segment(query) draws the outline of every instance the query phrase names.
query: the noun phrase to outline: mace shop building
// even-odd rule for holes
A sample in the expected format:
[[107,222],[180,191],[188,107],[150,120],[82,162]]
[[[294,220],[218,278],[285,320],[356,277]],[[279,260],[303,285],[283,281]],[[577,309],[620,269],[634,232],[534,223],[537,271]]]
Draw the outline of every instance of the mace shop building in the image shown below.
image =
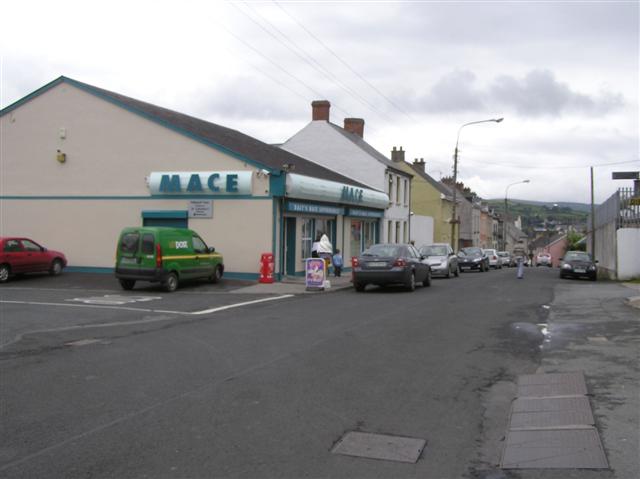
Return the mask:
[[305,258],[310,256],[312,242],[319,231],[325,232],[347,258],[358,253],[366,246],[364,238],[351,238],[352,225],[374,221],[372,243],[379,240],[380,221],[389,202],[388,195],[291,153],[231,129],[67,78],[63,76],[0,111],[0,236],[23,235],[67,254],[70,269],[113,272],[114,253],[119,232],[125,226],[154,225],[189,227],[224,256],[226,277],[254,279],[258,276],[260,254],[267,252],[274,254],[277,276],[303,274]]

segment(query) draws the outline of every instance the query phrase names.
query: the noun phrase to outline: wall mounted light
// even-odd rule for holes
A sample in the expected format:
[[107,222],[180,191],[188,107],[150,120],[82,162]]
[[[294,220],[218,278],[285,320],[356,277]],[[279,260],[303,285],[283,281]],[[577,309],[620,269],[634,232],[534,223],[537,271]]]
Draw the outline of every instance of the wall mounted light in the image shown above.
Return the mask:
[[62,152],[58,148],[56,158],[59,163],[65,163],[66,161],[66,154]]

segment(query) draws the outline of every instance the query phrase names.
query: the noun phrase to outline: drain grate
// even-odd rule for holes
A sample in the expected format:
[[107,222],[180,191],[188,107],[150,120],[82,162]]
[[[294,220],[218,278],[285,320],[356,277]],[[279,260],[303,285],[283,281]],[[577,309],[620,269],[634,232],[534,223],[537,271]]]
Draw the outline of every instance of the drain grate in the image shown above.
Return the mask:
[[416,463],[426,445],[426,440],[422,439],[377,434],[353,431],[344,435],[332,449],[332,453],[351,456],[383,460],[411,463]]
[[507,469],[573,468],[584,469],[608,469],[608,463],[597,432],[593,427],[588,429],[562,430],[537,430],[509,431],[506,440],[506,446],[502,461],[502,468]]
[[577,397],[545,398],[519,398],[514,401],[512,407],[510,429],[568,428],[572,427],[591,426],[595,424],[588,398],[584,396]]
[[586,383],[582,371],[573,373],[525,375],[518,377],[518,396],[512,404],[511,412],[501,464],[502,469],[608,469],[608,462],[597,431],[587,394]]
[[517,397],[543,397],[566,396],[579,396],[588,394],[583,374],[579,372],[577,373],[543,374],[525,375],[519,377]]

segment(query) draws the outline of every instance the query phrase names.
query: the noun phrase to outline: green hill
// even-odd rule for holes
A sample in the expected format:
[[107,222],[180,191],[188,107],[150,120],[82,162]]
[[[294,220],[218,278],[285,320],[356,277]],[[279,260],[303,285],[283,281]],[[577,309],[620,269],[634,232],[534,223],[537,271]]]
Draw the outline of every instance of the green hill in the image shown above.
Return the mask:
[[[508,207],[510,217],[521,217],[524,232],[531,237],[535,228],[547,228],[552,229],[558,226],[572,226],[580,231],[586,227],[590,208],[589,204],[558,202],[558,203],[530,201],[524,200],[510,199]],[[499,200],[495,199],[493,200],[488,200],[489,205],[500,214],[504,214],[504,199]]]

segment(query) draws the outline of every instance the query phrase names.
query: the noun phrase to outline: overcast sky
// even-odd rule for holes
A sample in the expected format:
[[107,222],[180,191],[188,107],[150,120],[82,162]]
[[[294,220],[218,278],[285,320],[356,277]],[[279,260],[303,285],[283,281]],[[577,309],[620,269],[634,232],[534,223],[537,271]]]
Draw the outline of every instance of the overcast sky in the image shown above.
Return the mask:
[[509,187],[509,199],[590,202],[589,166],[596,166],[596,202],[602,202],[618,188],[632,186],[632,181],[611,181],[611,171],[640,171],[639,120],[639,0],[595,2],[467,2],[265,1],[258,2],[158,1],[37,1],[3,2],[0,47],[2,56],[0,104],[3,108],[62,75],[239,130],[269,143],[281,143],[305,126],[311,119],[311,100],[325,99],[331,101],[331,121],[341,126],[345,117],[365,118],[365,139],[388,157],[393,146],[405,148],[407,160],[425,158],[428,173],[437,179],[452,173],[453,152],[461,124],[504,116],[504,122],[471,125],[460,130],[459,178],[484,198],[503,198],[508,185],[528,178],[532,182]]

